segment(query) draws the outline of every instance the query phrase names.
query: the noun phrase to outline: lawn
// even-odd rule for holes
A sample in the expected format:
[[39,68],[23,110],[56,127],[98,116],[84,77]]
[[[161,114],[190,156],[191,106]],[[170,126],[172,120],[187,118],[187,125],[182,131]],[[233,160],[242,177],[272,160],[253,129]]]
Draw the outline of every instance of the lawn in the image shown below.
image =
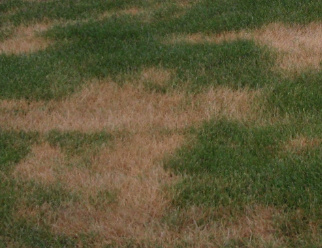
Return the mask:
[[0,247],[232,247],[322,247],[322,242],[322,97],[322,2],[314,0],[141,0],[2,0],[0,4]]

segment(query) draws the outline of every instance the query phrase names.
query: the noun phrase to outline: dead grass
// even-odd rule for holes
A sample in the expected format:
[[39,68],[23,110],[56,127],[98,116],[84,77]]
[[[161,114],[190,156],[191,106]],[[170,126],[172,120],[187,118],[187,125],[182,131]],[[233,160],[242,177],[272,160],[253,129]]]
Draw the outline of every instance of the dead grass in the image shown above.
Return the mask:
[[214,210],[204,209],[200,207],[193,207],[182,213],[182,222],[179,230],[177,230],[178,237],[171,237],[177,240],[172,242],[176,242],[179,240],[184,240],[191,247],[222,247],[226,244],[232,241],[240,241],[244,244],[253,240],[257,240],[252,244],[255,244],[246,247],[264,247],[269,242],[273,244],[273,247],[278,247],[280,241],[274,238],[274,231],[273,219],[274,215],[278,213],[276,209],[260,206],[255,206],[257,207],[247,209],[245,214],[236,219],[230,220],[231,214],[225,215],[223,210],[220,222],[215,220],[212,216],[217,216],[221,213],[213,213]]
[[245,31],[241,31],[239,32],[226,32],[214,35],[208,35],[201,33],[195,33],[187,35],[181,34],[177,35],[173,35],[170,37],[166,38],[165,43],[172,43],[185,42],[193,44],[204,43],[213,43],[218,44],[227,41],[233,41],[239,39],[251,38],[250,34]]
[[[10,129],[45,132],[53,129],[64,130],[77,130],[86,132],[105,129],[109,131],[124,130],[140,131],[158,127],[171,129],[178,128],[184,128],[193,124],[197,124],[214,117],[225,117],[230,119],[245,120],[257,117],[253,112],[253,103],[255,98],[259,93],[258,91],[242,90],[234,90],[224,87],[212,89],[205,93],[201,93],[196,95],[190,95],[180,92],[174,92],[167,94],[145,91],[143,87],[135,87],[131,85],[126,85],[121,87],[110,81],[102,81],[91,84],[68,99],[58,102],[54,101],[48,102],[29,102],[22,100],[4,100],[0,101],[0,109],[2,113],[0,116],[0,125],[6,129]],[[156,81],[162,83],[164,80],[163,76]],[[145,77],[151,74],[143,75]]]
[[49,28],[49,24],[40,23],[30,26],[20,26],[14,30],[13,34],[10,38],[0,42],[0,53],[11,54],[31,53],[37,51],[42,50],[49,46],[50,42],[46,39],[37,35],[40,33],[45,31]]
[[246,214],[240,218],[234,223],[226,227],[229,232],[224,232],[228,234],[225,238],[226,240],[233,239],[252,238],[257,237],[262,239],[266,241],[273,240],[273,235],[275,231],[273,223],[273,214],[277,212],[273,208],[263,207],[258,206],[254,209],[248,210]]
[[[163,169],[162,165],[157,162],[160,159],[168,152],[172,151],[182,143],[182,137],[177,135],[166,137],[154,137],[143,135],[137,135],[128,141],[122,142],[115,147],[114,151],[108,152],[102,152],[101,156],[94,163],[95,171],[93,178],[87,177],[87,181],[84,177],[81,182],[76,178],[72,178],[67,174],[67,180],[77,187],[82,187],[84,192],[85,188],[89,189],[92,194],[101,190],[106,189],[117,192],[117,203],[111,207],[107,204],[95,209],[82,206],[83,211],[87,211],[85,220],[80,219],[78,213],[74,213],[75,205],[68,209],[63,209],[57,222],[53,224],[53,228],[56,232],[60,232],[74,234],[82,231],[87,232],[96,232],[107,239],[111,239],[121,241],[122,237],[133,238],[135,237],[140,238],[146,231],[146,227],[149,223],[159,221],[169,203],[169,199],[165,194],[162,189],[164,185],[171,182],[171,177]],[[113,208],[109,211],[105,211],[106,208]]]
[[[79,203],[71,203],[54,212],[50,208],[46,210],[45,218],[51,223],[53,231],[70,235],[95,232],[106,240],[114,240],[120,242],[125,238],[133,238],[140,239],[146,235],[146,230],[150,224],[159,222],[170,200],[163,190],[163,186],[175,180],[164,170],[160,161],[165,154],[172,152],[183,142],[183,136],[175,134],[163,135],[157,133],[153,134],[140,133],[123,140],[119,140],[114,148],[103,150],[98,156],[92,157],[92,166],[90,170],[76,167],[72,168],[66,166],[60,152],[46,144],[34,147],[31,155],[18,165],[14,174],[21,180],[38,180],[44,183],[60,182],[72,191],[80,192],[82,198]],[[106,200],[98,193],[103,191],[117,192],[117,197],[111,202]],[[41,208],[37,207],[28,211],[20,209],[18,215],[22,216],[32,212],[34,216],[41,213]]]
[[284,146],[284,148],[288,151],[292,152],[301,153],[310,149],[312,149],[320,147],[322,143],[322,139],[316,138],[311,138],[303,136],[299,136],[295,138],[288,141]]
[[139,77],[139,81],[138,83],[142,82],[145,83],[151,83],[157,86],[162,86],[160,87],[166,86],[166,85],[171,79],[173,75],[173,73],[172,71],[159,68],[151,67],[152,68],[148,68],[144,69]]
[[16,178],[20,178],[23,180],[35,180],[45,184],[55,183],[55,170],[59,169],[59,166],[62,166],[64,162],[63,154],[61,153],[59,149],[51,147],[49,144],[46,143],[44,144],[34,146],[31,152],[28,156],[23,162],[19,163],[15,170],[14,175]]
[[[29,156],[17,165],[14,176],[20,180],[35,180],[46,185],[60,182],[66,189],[81,195],[81,201],[67,203],[55,210],[50,209],[42,210],[41,206],[26,209],[22,203],[17,216],[33,214],[34,218],[41,218],[51,225],[53,231],[74,236],[83,233],[97,233],[98,246],[105,242],[114,241],[121,245],[127,240],[134,240],[134,243],[159,242],[172,245],[182,238],[161,221],[167,210],[171,197],[164,191],[164,187],[175,182],[177,178],[165,171],[161,162],[163,157],[174,152],[182,143],[185,137],[177,132],[182,128],[198,124],[213,117],[226,117],[231,119],[246,120],[253,117],[252,104],[259,92],[247,90],[232,90],[224,87],[208,90],[207,92],[193,95],[176,92],[165,94],[146,91],[143,86],[135,86],[127,84],[122,87],[110,81],[94,82],[68,99],[58,102],[29,102],[22,100],[4,100],[0,102],[1,115],[0,120],[1,126],[11,129],[45,132],[55,129],[85,131],[106,130],[110,132],[128,131],[127,135],[117,138],[113,147],[108,147],[97,153],[76,155],[72,158],[46,143],[35,146]],[[139,77],[139,81],[151,81],[156,84],[166,84],[171,78],[172,72],[154,68],[147,68]],[[87,167],[77,167],[77,161],[81,161],[83,155],[90,160],[91,165]],[[198,234],[197,230],[188,237]]]
[[[161,244],[165,247],[172,247],[184,243],[192,247],[218,247],[232,240],[259,240],[254,247],[263,247],[266,242],[279,243],[274,238],[273,216],[276,211],[272,208],[258,207],[248,209],[244,215],[237,219],[231,221],[226,215],[219,224],[212,216],[220,213],[213,213],[209,210],[198,207],[193,207],[185,212],[181,213],[182,222],[178,228],[165,221],[161,221],[168,209],[170,198],[163,189],[164,185],[174,183],[177,179],[164,170],[161,161],[165,154],[172,152],[182,144],[183,136],[175,134],[153,134],[139,133],[125,139],[120,139],[113,149],[108,148],[92,159],[93,167],[89,170],[77,168],[69,168],[64,165],[65,159],[56,160],[62,156],[60,152],[46,144],[34,147],[32,154],[19,164],[16,170],[22,180],[51,178],[46,183],[58,181],[73,191],[80,192],[82,197],[80,201],[67,203],[55,211],[46,204],[42,206],[26,207],[23,203],[18,210],[17,217],[28,217],[32,216],[34,220],[44,221],[49,224],[54,232],[75,237],[83,233],[93,233],[97,235],[96,242],[96,247],[113,242],[120,246],[124,245],[128,240],[132,240],[133,244],[139,244],[143,247],[152,247],[151,244]],[[99,193],[104,191],[117,192],[115,199],[106,201]],[[40,166],[50,168],[45,171],[50,175],[44,177]],[[52,170],[56,170],[55,180],[52,180]],[[35,168],[29,169],[33,163]]]
[[197,33],[188,35],[179,35],[173,36],[165,40],[166,43],[187,42],[194,44],[201,43],[218,43],[227,42],[240,39],[253,39],[261,45],[267,45],[272,47],[277,50],[279,55],[278,64],[282,69],[295,72],[310,68],[317,69],[321,69],[322,55],[322,23],[312,23],[305,26],[301,25],[288,25],[280,23],[273,23],[256,30],[244,30],[237,32],[226,32],[214,35],[206,35],[201,33]]
[[148,23],[152,22],[155,18],[153,15],[154,15],[155,11],[159,11],[163,9],[166,9],[174,4],[178,7],[175,14],[170,17],[173,18],[177,18],[185,14],[187,10],[197,3],[199,1],[181,0],[177,0],[170,3],[152,2],[149,3],[150,6],[145,8],[133,7],[116,11],[107,11],[97,17],[98,20],[103,20],[109,18],[113,16],[121,16],[125,15],[134,16],[140,16],[141,21]]
[[97,20],[103,20],[109,18],[113,16],[120,16],[124,15],[135,16],[145,14],[147,13],[147,10],[145,9],[140,8],[136,7],[132,7],[130,8],[117,11],[106,11],[98,16]]
[[279,60],[280,66],[284,69],[297,70],[309,68],[320,69],[322,60],[322,23],[312,23],[306,26],[294,25],[290,26],[274,23],[257,31],[255,34],[255,39],[262,43],[276,48],[282,55]]
[[[115,144],[87,157],[91,164],[90,168],[78,167],[76,163],[89,153],[74,156],[72,166],[71,159],[58,148],[51,146],[45,142],[34,146],[30,154],[17,165],[13,174],[15,178],[25,181],[34,180],[46,185],[54,184],[59,181],[68,190],[79,193],[81,200],[77,202],[70,202],[59,208],[54,210],[47,204],[32,207],[21,204],[16,214],[18,218],[30,216],[50,225],[53,232],[76,237],[81,234],[97,233],[96,248],[114,241],[121,246],[128,240],[141,247],[151,247],[157,243],[169,248],[184,244],[193,247],[221,247],[229,241],[259,239],[256,247],[264,247],[264,242],[271,242],[275,248],[280,243],[274,237],[273,219],[276,209],[259,206],[249,210],[237,220],[224,219],[219,223],[208,217],[212,215],[207,209],[193,207],[182,214],[184,222],[178,230],[162,220],[167,212],[171,198],[163,188],[177,181],[176,177],[163,169],[162,158],[176,150],[184,142],[184,137],[176,130],[198,124],[213,117],[244,121],[257,118],[258,110],[254,107],[255,99],[261,92],[247,89],[234,90],[224,87],[212,88],[205,92],[193,95],[180,92],[172,92],[168,94],[146,91],[143,84],[147,82],[160,87],[167,86],[174,72],[157,68],[146,68],[140,75],[136,86],[128,84],[121,87],[108,80],[94,82],[69,98],[61,101],[39,102],[30,102],[23,100],[0,100],[0,126],[6,129],[47,132],[53,129],[64,131],[76,130],[86,132],[105,130],[112,132],[123,130],[130,132],[127,136],[115,139]],[[318,68],[321,60],[321,24],[312,24],[304,27],[298,26],[287,27],[280,24],[272,24],[259,30],[226,33],[214,36],[199,34],[177,37],[170,42],[184,41],[193,43],[212,42],[218,43],[238,39],[255,39],[261,44],[269,45],[275,48],[282,54],[279,63],[283,69],[311,67]],[[11,39],[0,43],[0,52],[15,54],[31,52],[46,48],[49,43],[35,34],[47,30],[48,26],[40,24],[32,27],[20,27]],[[292,140],[286,145],[289,150],[301,150],[321,145],[321,140],[299,137]],[[116,14],[134,16],[143,13],[141,9],[131,7]],[[190,5],[192,1],[179,1],[184,8]],[[112,13],[106,13],[98,18],[107,18]],[[159,130],[171,130],[167,134]],[[201,226],[200,222],[207,223]]]
[[170,19],[179,18],[185,15],[189,9],[191,9],[194,5],[198,4],[199,1],[183,0],[176,0],[175,3],[175,4],[178,8],[175,13],[174,12]]

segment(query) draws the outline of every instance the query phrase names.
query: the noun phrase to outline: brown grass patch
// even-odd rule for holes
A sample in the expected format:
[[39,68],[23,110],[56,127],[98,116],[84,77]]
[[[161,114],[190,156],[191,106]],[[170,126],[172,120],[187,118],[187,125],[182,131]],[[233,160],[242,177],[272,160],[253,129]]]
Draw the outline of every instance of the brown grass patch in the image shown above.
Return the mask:
[[30,53],[45,49],[50,43],[48,40],[38,36],[38,33],[43,32],[47,30],[49,26],[48,24],[36,24],[32,26],[21,26],[15,29],[13,35],[8,39],[0,42],[0,53],[13,54]]
[[276,49],[279,53],[278,65],[283,69],[294,71],[301,70],[308,68],[321,69],[322,53],[322,23],[313,23],[306,25],[287,25],[280,23],[273,23],[256,30],[244,30],[237,32],[226,32],[214,35],[207,35],[200,33],[185,35],[172,36],[165,41],[166,43],[187,42],[194,44],[199,43],[219,43],[241,39],[253,39],[262,45],[267,45]]
[[295,152],[300,153],[307,150],[312,149],[314,149],[320,147],[322,143],[322,139],[316,138],[310,138],[303,136],[299,136],[295,138],[288,141],[284,146],[287,151]]
[[190,8],[194,5],[199,1],[181,0],[177,0],[171,3],[164,3],[150,2],[148,7],[142,8],[137,7],[133,7],[116,11],[107,11],[100,15],[97,19],[99,20],[103,20],[107,18],[109,18],[113,16],[121,16],[125,15],[134,16],[140,16],[141,21],[148,23],[152,22],[155,18],[154,15],[155,11],[158,11],[164,9],[175,4],[178,8],[176,12],[171,18],[177,18],[185,14],[188,8]]
[[266,247],[267,243],[274,244],[274,247],[278,247],[280,241],[274,237],[274,228],[273,217],[278,211],[272,208],[258,206],[252,209],[248,209],[245,214],[236,219],[231,220],[231,214],[220,216],[220,222],[217,217],[213,219],[213,216],[219,216],[221,209],[211,210],[198,207],[193,207],[181,213],[180,218],[182,220],[179,226],[175,226],[175,231],[170,227],[165,228],[166,235],[170,244],[169,244],[164,247],[172,247],[175,245],[185,244],[189,247],[222,247],[226,244],[232,241],[237,241],[237,244],[244,245],[248,247]]
[[312,23],[306,26],[296,25],[288,26],[276,23],[260,29],[254,35],[256,40],[260,42],[276,48],[282,55],[279,60],[280,66],[284,69],[291,69],[312,68],[317,69],[321,68],[322,56],[322,23]]
[[172,73],[171,71],[153,67],[145,69],[141,74],[141,78],[140,76],[141,81],[150,81],[156,84],[163,85],[169,81],[171,79]]
[[31,152],[26,159],[19,163],[14,172],[14,176],[23,180],[35,180],[45,184],[52,183],[55,181],[55,172],[59,167],[63,165],[64,161],[63,155],[59,149],[51,147],[48,143],[34,146]]
[[228,240],[231,239],[237,239],[257,237],[262,239],[268,241],[273,239],[273,235],[275,231],[273,225],[273,219],[274,209],[266,207],[256,207],[256,208],[247,212],[246,215],[240,218],[234,223],[226,227],[229,234],[224,238]]
[[139,76],[138,80],[138,84],[142,84],[147,86],[149,85],[159,87],[166,87],[166,85],[170,82],[173,75],[173,73],[171,70],[167,70],[159,68],[151,67],[152,68],[147,68],[143,70]]
[[[92,178],[83,174],[80,179],[78,176],[75,177],[70,173],[64,175],[72,187],[82,188],[82,192],[86,191],[95,198],[95,193],[105,189],[117,192],[117,203],[112,205],[103,203],[99,208],[80,206],[71,206],[70,209],[63,209],[59,214],[60,218],[53,225],[53,229],[57,232],[76,234],[82,232],[97,232],[106,239],[119,240],[121,243],[121,237],[134,238],[140,239],[146,233],[146,227],[149,223],[159,221],[170,201],[161,188],[166,184],[171,182],[171,178],[163,169],[162,165],[157,163],[165,154],[173,150],[180,145],[183,140],[181,136],[175,135],[171,135],[167,137],[154,137],[149,135],[139,134],[127,141],[120,142],[113,151],[103,151],[94,163],[94,172]],[[73,211],[79,207],[87,214],[82,214],[85,218],[79,218],[79,213]],[[105,209],[112,209],[106,212]],[[99,198],[95,200],[99,203]]]
[[[172,72],[155,68],[146,68],[138,77],[138,86],[127,84],[121,87],[112,82],[105,81],[94,82],[69,98],[61,101],[39,102],[30,102],[23,100],[0,100],[0,125],[8,129],[12,129],[45,132],[53,129],[86,131],[105,130],[112,132],[122,130],[129,132],[126,136],[116,137],[114,146],[105,148],[98,153],[75,154],[72,158],[46,143],[34,146],[30,155],[17,165],[14,176],[22,180],[35,180],[45,184],[60,182],[67,189],[80,195],[81,201],[64,203],[62,207],[54,210],[45,206],[24,207],[22,203],[16,217],[32,214],[34,219],[41,218],[51,225],[53,232],[75,236],[82,233],[96,233],[98,245],[114,241],[121,245],[129,239],[133,240],[137,244],[143,244],[147,241],[162,243],[170,247],[181,239],[197,239],[198,232],[189,230],[179,235],[160,220],[166,213],[171,198],[164,190],[164,186],[174,183],[177,178],[164,170],[161,160],[164,156],[171,153],[182,144],[184,136],[177,133],[178,130],[214,117],[226,117],[231,119],[246,120],[253,118],[252,103],[259,92],[247,90],[234,90],[224,87],[213,89],[197,94],[188,94],[174,91],[168,94],[146,91],[140,83],[146,81],[162,85],[171,80]],[[91,165],[87,167],[76,166],[83,156],[90,160]]]
[[140,15],[146,12],[146,11],[147,10],[136,7],[132,7],[130,8],[117,11],[107,11],[99,15],[97,19],[99,20],[103,20],[107,18],[109,18],[113,16],[117,16],[128,15],[133,16]]
[[[160,161],[165,154],[172,152],[183,142],[183,136],[175,134],[164,135],[156,133],[152,134],[138,133],[131,137],[118,141],[115,147],[104,150],[97,156],[92,157],[92,169],[70,168],[65,165],[66,160],[57,158],[61,156],[60,152],[46,144],[34,147],[31,155],[18,165],[14,174],[24,180],[39,180],[44,183],[49,183],[58,181],[73,191],[80,192],[82,198],[79,203],[69,203],[55,212],[47,208],[44,218],[51,223],[53,231],[70,235],[93,232],[98,234],[104,240],[112,240],[120,242],[126,238],[140,239],[147,238],[146,233],[151,225],[159,222],[170,200],[163,190],[164,185],[172,182],[174,178],[165,172]],[[35,218],[42,212],[40,206],[29,209],[20,209],[17,216],[24,216],[31,212]],[[110,202],[98,193],[105,191],[117,192],[117,200]]]
[[120,14],[133,15],[137,15],[141,13],[142,13],[142,9],[133,7],[132,8],[126,9],[121,11]]
[[243,39],[250,38],[251,36],[249,32],[248,34],[245,30],[240,32],[226,32],[214,35],[208,35],[201,33],[195,33],[187,35],[182,34],[176,35],[169,37],[165,40],[165,43],[172,43],[185,42],[193,44],[206,43],[213,43],[218,44],[227,41],[233,41],[239,39]]
[[[28,130],[36,130],[41,132],[45,132],[53,129],[64,130],[69,130],[92,131],[105,129],[111,131],[125,129],[135,131],[145,130],[158,127],[171,129],[176,128],[182,128],[199,123],[212,117],[226,117],[230,119],[246,120],[255,117],[252,112],[254,99],[258,92],[247,90],[234,90],[223,87],[209,90],[208,92],[195,95],[190,95],[180,92],[174,92],[170,94],[163,94],[155,92],[147,92],[141,87],[135,87],[131,85],[127,85],[120,87],[112,82],[99,82],[92,84],[74,95],[70,98],[59,102],[54,101],[48,102],[29,102],[22,100],[4,100],[0,101],[0,109],[2,113],[0,116],[0,122],[1,126],[7,129]],[[164,75],[156,81],[164,82]]]
[[[199,235],[197,231],[178,234],[160,221],[166,212],[171,197],[163,190],[165,185],[171,184],[178,179],[163,169],[162,159],[166,154],[170,154],[182,144],[184,137],[176,132],[177,128],[183,128],[217,116],[243,120],[250,118],[252,100],[259,93],[247,90],[233,90],[226,88],[211,89],[204,93],[189,95],[177,92],[166,94],[145,91],[143,87],[128,85],[121,87],[112,82],[95,82],[70,98],[59,102],[54,102],[1,101],[0,108],[4,112],[0,116],[0,123],[9,129],[37,130],[43,133],[52,129],[90,131],[106,129],[110,131],[127,130],[130,134],[115,139],[114,147],[108,147],[97,153],[76,155],[72,158],[75,163],[71,166],[67,155],[45,143],[34,147],[30,155],[17,165],[14,175],[21,180],[35,180],[45,184],[60,182],[67,189],[81,196],[80,202],[70,202],[55,210],[49,209],[44,212],[41,206],[25,209],[22,204],[17,217],[33,213],[35,219],[40,218],[51,224],[53,232],[74,235],[82,233],[98,233],[97,243],[114,241],[122,245],[128,239],[132,239],[135,243],[156,242],[173,245],[183,237],[189,239],[195,235]],[[171,78],[171,72],[151,68],[143,71],[140,80],[152,80],[156,83],[164,83]],[[91,162],[91,167],[77,167],[77,161],[85,155]]]
[[[16,172],[23,179],[43,179],[39,170],[39,166],[52,168],[56,166],[55,180],[51,179],[45,183],[58,181],[73,191],[79,192],[83,198],[78,202],[67,202],[60,208],[53,210],[47,203],[42,206],[27,207],[21,204],[16,217],[30,217],[41,222],[45,222],[51,226],[53,232],[76,237],[80,234],[91,233],[98,235],[95,239],[95,245],[99,246],[113,242],[121,246],[125,245],[128,240],[132,240],[132,244],[148,247],[152,244],[162,244],[162,247],[173,247],[184,243],[192,247],[218,247],[232,240],[259,240],[254,247],[260,247],[267,242],[277,242],[274,238],[273,216],[276,212],[273,208],[257,207],[247,210],[245,214],[238,219],[230,220],[230,215],[223,216],[219,222],[211,216],[219,214],[213,210],[205,209],[198,207],[193,207],[185,212],[180,213],[182,221],[179,226],[174,226],[170,223],[160,221],[167,214],[170,198],[163,189],[165,185],[174,183],[177,179],[164,170],[161,160],[165,155],[172,152],[182,144],[183,136],[175,134],[148,133],[138,133],[130,137],[118,140],[115,147],[104,150],[97,156],[92,157],[93,166],[90,170],[75,168],[69,168],[64,165],[65,159],[56,160],[61,156],[60,152],[46,144],[39,146],[35,146],[31,155],[18,165]],[[114,200],[110,201],[99,193],[104,191],[117,192]],[[31,163],[35,165],[31,170],[25,169],[31,167]],[[56,158],[55,165],[52,161]]]

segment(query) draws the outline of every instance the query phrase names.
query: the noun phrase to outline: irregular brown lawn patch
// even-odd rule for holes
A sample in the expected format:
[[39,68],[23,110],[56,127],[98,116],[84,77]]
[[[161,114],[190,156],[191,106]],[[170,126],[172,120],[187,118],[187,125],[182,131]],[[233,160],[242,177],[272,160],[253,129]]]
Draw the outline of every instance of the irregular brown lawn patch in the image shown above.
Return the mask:
[[[274,237],[274,223],[273,219],[274,215],[278,213],[274,208],[257,206],[252,209],[248,209],[245,214],[241,215],[239,218],[231,220],[231,213],[226,214],[222,213],[220,209],[209,209],[201,207],[193,207],[187,210],[181,212],[179,219],[180,219],[180,224],[175,226],[173,231],[173,227],[165,227],[166,235],[164,236],[170,237],[166,240],[171,244],[164,247],[169,247],[182,244],[189,245],[186,247],[222,247],[226,244],[232,241],[236,241],[240,244],[248,241],[255,240],[254,246],[246,246],[249,247],[266,247],[267,243],[274,244],[274,247],[279,247],[278,245],[280,241]],[[218,217],[213,216],[220,216],[220,221],[218,221]]]
[[[164,190],[163,186],[174,183],[177,179],[164,170],[161,161],[165,154],[172,152],[182,144],[183,136],[175,134],[148,133],[138,133],[126,138],[118,140],[116,146],[102,151],[98,156],[92,157],[93,166],[90,170],[82,168],[69,168],[64,165],[65,160],[56,158],[62,156],[60,152],[46,144],[41,146],[35,146],[31,155],[18,165],[16,171],[22,180],[43,180],[49,177],[43,177],[39,166],[50,168],[56,170],[55,179],[51,179],[54,174],[50,173],[50,180],[43,183],[60,182],[72,191],[80,193],[81,197],[80,201],[66,203],[54,211],[47,203],[42,206],[27,207],[22,203],[18,209],[17,218],[31,216],[49,224],[55,233],[74,236],[86,233],[93,233],[97,235],[96,246],[113,242],[121,246],[125,244],[127,240],[132,240],[133,244],[161,244],[165,247],[171,247],[185,243],[192,247],[220,246],[231,240],[244,240],[259,239],[259,244],[267,242],[279,242],[274,238],[273,215],[277,212],[273,209],[266,207],[257,207],[247,210],[245,214],[238,219],[230,220],[230,215],[222,218],[220,223],[211,216],[220,214],[212,210],[196,207],[180,213],[182,221],[179,226],[173,227],[171,223],[160,221],[169,212],[168,207],[171,200]],[[116,192],[115,199],[109,200],[102,192]],[[32,163],[35,167],[31,168]]]
[[38,36],[38,32],[43,32],[47,30],[49,26],[48,24],[37,24],[30,26],[21,26],[16,28],[12,36],[8,39],[0,42],[0,53],[13,54],[30,53],[45,49],[50,43],[48,40]]
[[135,87],[131,85],[126,85],[121,87],[112,82],[106,82],[102,82],[94,83],[74,95],[70,98],[59,102],[54,101],[46,102],[29,102],[22,100],[4,100],[0,101],[0,122],[1,126],[7,129],[30,130],[45,132],[53,129],[64,130],[69,130],[92,131],[105,129],[111,131],[124,129],[133,131],[144,130],[158,127],[171,129],[176,128],[183,128],[191,125],[195,123],[200,123],[213,117],[225,117],[232,119],[244,120],[256,117],[252,112],[252,104],[258,92],[247,90],[234,90],[224,87],[211,89],[207,92],[194,95],[190,95],[180,92],[174,92],[167,94],[163,94],[155,92],[147,92],[141,87]]
[[15,177],[20,178],[24,180],[35,180],[45,184],[49,183],[53,183],[55,180],[55,170],[59,169],[59,166],[63,165],[64,161],[63,155],[58,148],[52,148],[48,143],[34,146],[31,152],[26,159],[19,163],[15,170],[14,175]]
[[186,35],[182,34],[176,35],[171,35],[173,36],[167,38],[164,42],[166,43],[170,43],[185,42],[194,44],[203,43],[214,43],[218,44],[227,41],[233,41],[239,39],[251,38],[250,34],[245,31],[241,31],[239,32],[225,32],[218,34],[213,35],[209,35],[201,33],[195,33]]
[[273,208],[263,207],[256,207],[256,208],[247,212],[246,215],[240,218],[234,223],[225,227],[231,232],[224,238],[228,240],[231,239],[238,239],[255,237],[260,238],[266,241],[272,240],[274,232],[273,219],[273,215],[275,210]]
[[[82,198],[79,203],[70,203],[54,212],[47,208],[45,217],[51,224],[55,232],[74,235],[93,232],[98,234],[105,240],[112,240],[120,242],[126,238],[137,239],[148,238],[147,233],[152,223],[157,224],[163,215],[170,200],[163,190],[164,185],[174,180],[164,169],[160,161],[165,154],[174,151],[183,141],[183,135],[171,134],[164,135],[156,133],[152,134],[139,133],[124,140],[119,140],[114,148],[103,150],[98,156],[92,157],[92,169],[66,167],[64,159],[57,159],[61,154],[57,150],[47,145],[35,146],[31,154],[17,166],[15,173],[22,180],[39,180],[44,183],[60,182],[72,191],[80,192]],[[115,200],[111,202],[104,200],[105,195],[99,195],[103,191],[116,192]],[[40,214],[42,208],[38,206],[34,209],[25,210],[20,209],[18,215],[26,215],[29,210],[35,217],[35,212]],[[53,169],[56,173],[52,173]]]
[[278,50],[282,55],[279,60],[280,66],[284,69],[290,69],[313,68],[317,69],[321,68],[322,56],[322,23],[312,23],[306,26],[296,25],[292,25],[288,26],[276,23],[260,29],[255,34],[255,39],[264,44],[270,45]]
[[177,11],[170,17],[173,18],[177,18],[185,14],[188,8],[191,8],[195,3],[196,5],[198,1],[181,0],[177,0],[170,3],[152,2],[149,3],[150,6],[145,8],[133,7],[116,11],[106,11],[97,18],[99,20],[103,20],[110,17],[115,16],[129,15],[130,16],[140,16],[141,21],[146,22],[150,22],[154,20],[155,19],[154,15],[155,11],[159,11],[173,5],[174,4],[178,7]]
[[132,7],[132,8],[125,9],[117,11],[107,11],[99,15],[97,19],[99,20],[103,20],[107,18],[109,18],[113,16],[117,16],[128,15],[133,16],[140,15],[146,13],[146,11],[147,10],[136,7]]
[[[181,144],[183,138],[179,135],[171,135],[167,137],[156,137],[138,134],[128,141],[122,142],[115,147],[114,151],[108,152],[102,152],[100,157],[94,163],[94,172],[92,180],[87,175],[87,180],[83,180],[83,186],[77,178],[67,180],[80,186],[91,190],[92,194],[103,189],[113,190],[117,192],[117,203],[111,206],[104,204],[99,208],[83,208],[83,211],[87,212],[86,219],[80,219],[78,213],[74,213],[75,206],[71,206],[70,210],[64,210],[58,215],[61,216],[53,226],[55,231],[60,232],[74,234],[82,231],[87,232],[97,232],[106,239],[122,241],[120,237],[135,238],[139,239],[144,236],[148,225],[152,222],[158,222],[162,216],[169,202],[169,198],[165,194],[162,188],[165,184],[171,182],[171,178],[163,169],[162,165],[157,163],[157,160],[162,158],[168,152],[172,151]],[[107,208],[113,208],[109,211],[103,211]],[[73,225],[77,220],[77,226]]]
[[[171,198],[164,190],[164,186],[174,183],[177,178],[164,170],[161,161],[166,154],[170,154],[182,144],[184,137],[176,131],[214,117],[226,117],[231,119],[246,120],[252,117],[252,103],[259,92],[247,90],[234,90],[223,87],[211,89],[204,93],[192,94],[173,92],[168,94],[146,91],[143,86],[135,86],[127,84],[122,87],[112,82],[100,81],[91,84],[69,98],[61,101],[39,102],[30,102],[23,100],[0,100],[0,122],[3,127],[11,129],[46,132],[52,129],[89,131],[104,130],[119,133],[120,129],[129,133],[125,136],[117,137],[114,146],[105,148],[98,153],[75,154],[72,158],[46,143],[35,146],[29,156],[17,165],[14,176],[22,180],[35,180],[44,184],[61,183],[69,191],[76,192],[82,199],[77,202],[69,202],[55,210],[49,208],[43,211],[41,206],[25,209],[22,203],[17,215],[32,213],[35,218],[44,218],[50,224],[54,232],[75,235],[82,233],[95,233],[99,235],[98,243],[114,241],[122,245],[128,238],[142,244],[146,241],[174,244],[179,239],[178,235],[170,230],[161,220],[166,213]],[[166,84],[171,78],[171,72],[162,69],[148,68],[139,76],[139,81],[151,81],[156,84]],[[90,160],[91,165],[87,167],[77,167],[77,161],[81,161],[83,155]]]
[[286,143],[284,147],[285,147],[287,151],[295,152],[300,153],[307,150],[316,148],[320,147],[322,143],[322,139],[316,138],[311,138],[303,136],[299,136],[295,138],[290,140]]
[[241,39],[253,39],[262,45],[267,45],[276,49],[279,53],[278,64],[283,69],[295,71],[309,68],[313,68],[317,69],[321,68],[322,56],[322,23],[313,23],[306,25],[287,25],[280,23],[273,23],[256,30],[244,30],[236,32],[226,32],[214,35],[209,35],[198,33],[187,35],[177,35],[171,37],[164,42],[169,43],[181,42],[198,43],[219,43],[227,41],[231,41]]
[[121,14],[134,15],[140,14],[142,11],[142,9],[133,7],[128,9],[123,10],[120,12]]
[[198,4],[199,1],[181,0],[176,0],[175,3],[175,4],[178,8],[174,14],[170,17],[173,18],[179,18],[186,14],[189,9],[194,5]]
[[171,79],[173,73],[169,70],[159,69],[161,68],[150,67],[152,68],[147,68],[143,70],[140,76],[139,81],[145,83],[143,82],[151,83],[158,86],[165,86]]

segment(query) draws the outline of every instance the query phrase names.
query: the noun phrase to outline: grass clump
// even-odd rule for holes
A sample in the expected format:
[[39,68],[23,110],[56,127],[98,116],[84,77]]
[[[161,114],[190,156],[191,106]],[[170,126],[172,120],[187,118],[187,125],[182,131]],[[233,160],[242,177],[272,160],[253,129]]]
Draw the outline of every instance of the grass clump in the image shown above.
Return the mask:
[[85,152],[89,150],[98,150],[103,148],[110,143],[112,136],[106,132],[88,133],[84,133],[77,131],[65,132],[61,132],[53,130],[48,133],[46,139],[51,146],[58,146],[65,151],[70,155],[74,154],[75,155],[80,155]]

